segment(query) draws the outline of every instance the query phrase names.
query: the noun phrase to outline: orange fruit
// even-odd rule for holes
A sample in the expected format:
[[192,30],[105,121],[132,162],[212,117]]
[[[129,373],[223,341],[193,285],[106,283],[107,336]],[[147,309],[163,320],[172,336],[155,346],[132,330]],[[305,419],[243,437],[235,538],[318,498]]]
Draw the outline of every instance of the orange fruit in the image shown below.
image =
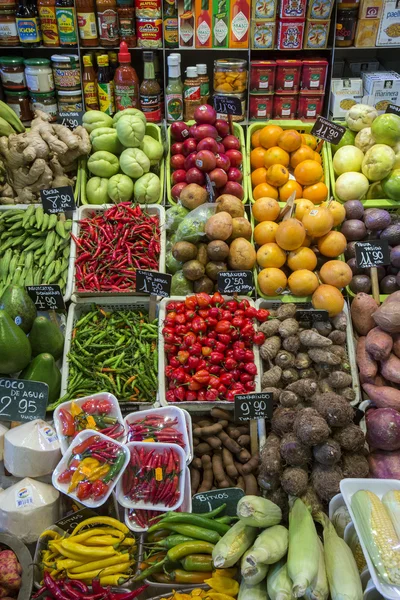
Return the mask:
[[264,162],[264,167],[269,167],[273,165],[278,164],[288,167],[290,158],[288,153],[284,150],[277,146],[274,146],[265,151]]
[[300,133],[292,129],[290,129],[283,132],[279,137],[277,143],[278,146],[288,152],[293,152],[297,150],[301,145],[302,141]]
[[271,268],[266,268],[259,272],[258,277],[258,284],[262,293],[267,296],[274,296],[279,295],[285,290],[287,283],[287,278],[284,272],[278,268],[270,267]]
[[317,288],[312,297],[312,304],[315,309],[328,310],[329,317],[333,317],[339,314],[343,310],[344,300],[342,293],[334,286],[327,284],[322,284]]
[[325,183],[321,182],[318,182],[314,184],[303,188],[303,197],[311,201],[315,204],[319,204],[327,200],[328,194],[328,189]]
[[321,268],[319,273],[320,277],[324,284],[328,284],[333,286],[339,289],[343,288],[349,284],[352,279],[353,274],[351,268],[343,261],[337,260],[333,260],[325,263]]
[[266,125],[263,129],[259,130],[260,132],[259,141],[262,146],[267,149],[277,145],[277,141],[283,130],[282,128],[276,125]]
[[256,169],[251,173],[251,179],[253,188],[260,184],[265,183],[266,183],[266,179],[267,169],[264,167],[260,167]]
[[251,142],[252,148],[255,148],[260,146],[260,136],[261,130],[258,130],[254,132],[251,137]]
[[[327,207],[332,214],[334,219],[334,227],[340,225],[344,220],[346,216],[346,212],[344,206],[340,203],[336,201],[332,200],[328,207],[328,202],[322,203],[321,206]],[[315,185],[320,185],[319,183]]]
[[278,198],[278,190],[272,186],[271,186],[267,183],[263,183],[256,186],[253,191],[253,196],[254,200],[256,200],[263,197],[268,197],[273,198],[277,200]]
[[306,145],[315,150],[317,146],[317,140],[313,135],[309,134],[301,134],[302,142],[302,144]]
[[263,221],[257,225],[254,229],[254,240],[256,244],[260,245],[275,241],[275,234],[278,227],[278,223],[271,221]]
[[265,149],[259,147],[254,148],[250,153],[250,159],[251,167],[254,169],[261,168],[259,167],[264,167],[265,157]]
[[290,252],[287,259],[287,264],[292,271],[294,271],[302,269],[306,269],[312,271],[316,268],[317,262],[317,258],[314,252],[310,248],[303,246],[297,249]]
[[294,175],[297,181],[302,185],[308,186],[312,185],[316,183],[320,180],[323,175],[323,171],[322,167],[319,163],[314,160],[305,160],[298,164],[294,171]]
[[305,214],[302,220],[302,223],[308,235],[312,237],[321,237],[325,235],[332,229],[334,220],[332,215],[329,210],[325,207],[314,207],[310,212]]
[[303,217],[306,213],[311,211],[314,208],[314,204],[309,200],[305,199],[297,199],[299,200],[295,200],[295,215],[294,215],[298,220],[302,221]]
[[305,145],[301,145],[298,149],[291,154],[290,163],[290,167],[294,168],[302,161],[310,159],[314,159],[314,151],[309,147]]
[[307,234],[303,243],[304,248],[305,247],[310,247],[313,243],[313,239],[309,236]]
[[267,183],[273,186],[278,187],[282,186],[288,181],[289,177],[289,172],[287,168],[280,164],[276,164],[269,167],[267,173],[266,177]]
[[307,269],[302,269],[295,271],[289,276],[288,281],[288,286],[292,294],[296,296],[307,296],[313,294],[318,287],[319,284],[317,276],[311,271]]
[[318,152],[314,152],[314,156],[313,159],[319,163],[321,166],[322,164],[322,160],[321,156]]
[[276,231],[276,237],[275,235],[276,243],[283,249],[289,251],[297,249],[302,245],[306,235],[306,231],[301,221],[294,218],[290,218],[280,222]]
[[276,243],[272,242],[264,244],[258,249],[257,254],[257,263],[263,268],[274,267],[279,268],[285,264],[286,260],[286,254]]
[[347,245],[347,241],[345,237],[341,232],[337,231],[329,231],[325,236],[319,237],[318,242],[318,248],[322,255],[332,258],[336,258],[345,251]]
[[299,183],[295,180],[289,179],[288,182],[279,188],[279,200],[285,202],[286,202],[294,191],[296,194],[296,199],[302,198],[303,189]]
[[259,197],[252,206],[252,212],[254,217],[258,222],[267,221],[275,221],[280,213],[280,208],[278,203],[276,199],[269,197]]

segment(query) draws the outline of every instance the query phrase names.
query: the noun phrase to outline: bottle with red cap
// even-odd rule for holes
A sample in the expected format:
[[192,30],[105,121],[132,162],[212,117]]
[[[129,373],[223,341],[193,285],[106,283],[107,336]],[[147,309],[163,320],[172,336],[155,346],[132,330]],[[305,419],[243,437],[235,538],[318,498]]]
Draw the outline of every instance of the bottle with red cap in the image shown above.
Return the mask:
[[119,66],[116,70],[114,78],[116,111],[120,111],[129,108],[139,108],[139,87],[140,83],[136,72],[131,63],[131,56],[126,41],[121,41],[118,57]]

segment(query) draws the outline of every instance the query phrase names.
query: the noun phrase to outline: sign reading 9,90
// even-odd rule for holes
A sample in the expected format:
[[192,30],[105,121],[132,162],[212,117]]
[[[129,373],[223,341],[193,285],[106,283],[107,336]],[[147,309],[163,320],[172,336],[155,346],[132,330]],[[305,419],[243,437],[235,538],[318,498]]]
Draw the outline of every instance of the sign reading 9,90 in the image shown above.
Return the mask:
[[266,418],[271,419],[273,412],[273,395],[270,393],[263,392],[259,393],[239,394],[235,396],[234,410],[235,420],[240,421],[246,421]]

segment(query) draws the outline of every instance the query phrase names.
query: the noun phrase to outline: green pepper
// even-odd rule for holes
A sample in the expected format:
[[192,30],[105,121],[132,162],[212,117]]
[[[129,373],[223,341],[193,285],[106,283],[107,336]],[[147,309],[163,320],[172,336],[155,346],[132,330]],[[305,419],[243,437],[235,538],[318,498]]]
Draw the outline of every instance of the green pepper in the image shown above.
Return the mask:
[[161,523],[179,523],[198,526],[218,532],[222,536],[229,531],[230,527],[227,525],[218,522],[212,519],[208,519],[202,516],[197,515],[189,513],[176,513],[172,512],[167,514],[167,516],[162,519]]
[[[164,548],[168,550],[182,543],[192,541],[196,541],[192,538],[187,536],[179,535],[174,535],[172,534],[167,537],[160,540],[156,542],[157,546]],[[158,533],[156,532],[153,534],[155,535]]]
[[202,584],[206,580],[212,577],[212,572],[187,572],[183,570],[177,569],[169,574],[172,580],[176,583],[187,584],[191,585],[192,584]]
[[209,529],[204,528],[193,525],[168,523],[164,520],[151,527],[148,531],[150,532],[159,530],[164,529],[193,538],[196,540],[200,540],[212,543],[217,543],[222,537],[216,532]]
[[103,479],[103,483],[108,483],[114,479],[114,478],[119,472],[123,466],[125,461],[126,457],[125,453],[121,450],[121,452],[117,458],[115,462],[111,467],[109,471]]
[[185,557],[181,562],[183,567],[185,571],[191,571],[208,572],[212,571],[213,567],[213,560],[211,556],[207,556],[202,554],[194,554]]
[[180,560],[186,556],[193,554],[212,554],[214,548],[214,544],[206,542],[196,540],[196,541],[181,543],[167,551],[167,558],[171,561],[176,561]]
[[154,573],[159,573],[163,571],[163,567],[165,562],[166,562],[166,559],[163,559],[163,560],[156,563],[144,570],[133,578],[133,581],[141,581],[148,578],[148,577]]

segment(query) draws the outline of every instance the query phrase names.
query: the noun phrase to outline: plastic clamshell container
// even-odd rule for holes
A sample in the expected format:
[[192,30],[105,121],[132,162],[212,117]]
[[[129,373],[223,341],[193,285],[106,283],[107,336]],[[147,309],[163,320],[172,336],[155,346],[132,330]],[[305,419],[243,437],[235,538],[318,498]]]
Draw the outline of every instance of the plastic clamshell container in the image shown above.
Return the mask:
[[[88,429],[79,433],[75,438],[73,444],[70,445],[63,457],[55,469],[52,476],[52,485],[58,490],[74,499],[89,508],[96,508],[103,505],[109,497],[117,484],[128,464],[130,456],[127,447],[120,443],[97,431]],[[63,484],[58,482],[58,477],[64,470],[68,468],[68,464],[71,457],[73,448],[83,442],[88,438],[95,435],[103,439],[116,445],[120,448],[125,455],[125,460],[124,464],[116,476],[114,480],[110,482],[108,492],[103,497],[96,501],[89,498],[84,500],[79,499],[76,494],[73,492],[68,493],[69,484]]]
[[128,442],[125,447],[130,452],[130,448],[133,447],[140,449],[144,447],[148,451],[154,449],[156,452],[161,453],[165,450],[173,449],[178,453],[180,460],[179,489],[180,495],[178,500],[173,506],[168,506],[164,503],[153,504],[141,501],[134,501],[127,499],[122,490],[122,480],[119,478],[116,489],[117,499],[120,505],[125,508],[131,508],[166,511],[173,511],[180,507],[184,500],[184,496],[186,473],[186,456],[184,450],[176,444],[170,444],[147,442]]
[[386,583],[382,581],[370,557],[362,535],[362,532],[360,528],[351,506],[352,497],[357,491],[364,490],[374,492],[381,500],[387,491],[396,490],[400,490],[400,481],[395,479],[374,479],[349,478],[341,480],[340,484],[341,492],[354,524],[367,564],[373,583],[380,594],[385,598],[392,600],[400,600],[400,586]]
[[[60,445],[62,454],[65,454],[71,442],[68,442],[68,437],[63,435],[62,430],[62,426],[60,418],[60,410],[65,409],[70,413],[72,401],[80,407],[87,401],[92,399],[95,400],[106,400],[111,403],[112,407],[111,411],[106,416],[113,417],[117,419],[120,424],[124,426],[123,419],[117,398],[112,394],[105,392],[101,392],[99,393],[65,402],[61,404],[54,410],[53,419]],[[117,441],[124,443],[126,435],[125,426],[119,438]]]
[[[192,500],[190,482],[190,472],[188,467],[186,467],[185,472],[185,478],[184,499],[179,509],[180,511],[185,512],[192,513]],[[125,514],[124,518],[126,526],[131,530],[137,533],[145,533],[148,529],[148,527],[144,528],[141,528],[134,523],[134,522],[130,520],[128,514],[130,509],[125,508],[124,512]],[[152,510],[151,508],[147,510]]]
[[[126,432],[126,438],[129,443],[129,424],[143,419],[148,415],[160,415],[160,418],[173,419],[177,418],[178,423],[172,427],[183,436],[184,444],[183,448],[186,456],[186,461],[190,461],[190,448],[189,437],[184,413],[180,408],[173,406],[166,406],[164,407],[156,408],[138,412],[128,414],[124,419],[124,425]],[[150,433],[148,438],[152,437]],[[145,441],[144,439],[139,441]],[[155,440],[153,441],[159,443]]]

